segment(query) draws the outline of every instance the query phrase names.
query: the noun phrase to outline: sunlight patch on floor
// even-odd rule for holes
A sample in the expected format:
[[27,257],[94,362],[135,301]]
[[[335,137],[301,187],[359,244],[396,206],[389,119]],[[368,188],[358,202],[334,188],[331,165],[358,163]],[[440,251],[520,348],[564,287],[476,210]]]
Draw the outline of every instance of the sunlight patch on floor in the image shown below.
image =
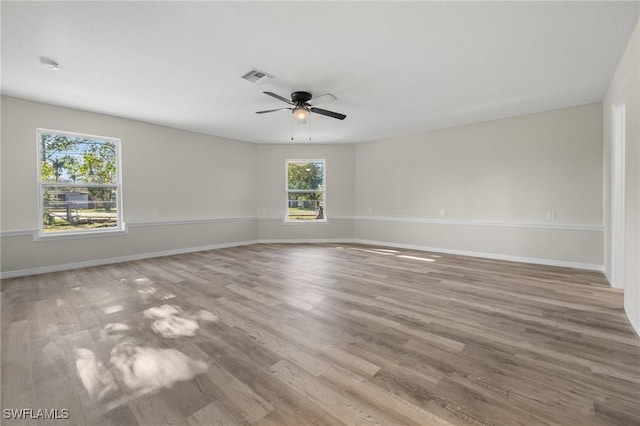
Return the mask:
[[174,315],[170,315],[166,317],[156,320],[151,324],[151,328],[155,333],[167,338],[173,338],[194,336],[199,328],[198,324],[196,321],[179,317]]
[[110,314],[119,312],[123,310],[123,306],[118,304],[119,305],[115,305],[104,308],[103,310],[105,314]]
[[[404,259],[415,260],[427,262],[435,262],[434,258],[438,258],[441,256],[435,255],[428,255],[430,258],[401,254],[403,252],[399,250],[386,249],[378,248],[367,249],[355,247],[350,249],[353,250],[370,253],[388,256],[393,256]],[[342,249],[342,246],[337,248]]]
[[149,393],[164,388],[169,388],[179,381],[186,381],[207,370],[207,364],[202,361],[197,361],[190,358],[183,353],[175,349],[162,349],[138,346],[131,342],[125,341],[115,346],[111,352],[110,362],[114,372],[119,381],[124,384],[129,391]]
[[435,262],[435,260],[433,259],[419,257],[415,256],[403,255],[397,255],[397,257],[407,259],[423,261],[431,262]]

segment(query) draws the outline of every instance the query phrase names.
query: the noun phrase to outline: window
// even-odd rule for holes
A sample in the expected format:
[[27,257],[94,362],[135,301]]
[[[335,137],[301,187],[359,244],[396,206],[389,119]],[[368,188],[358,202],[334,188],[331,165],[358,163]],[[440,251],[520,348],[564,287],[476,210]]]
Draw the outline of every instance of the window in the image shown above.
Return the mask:
[[120,172],[120,139],[69,133],[42,129],[38,129],[38,166],[40,197],[40,235],[99,232],[123,230],[121,203]]
[[287,213],[284,221],[292,222],[303,221],[307,222],[312,221],[317,221],[326,222],[325,187],[325,160],[287,160]]

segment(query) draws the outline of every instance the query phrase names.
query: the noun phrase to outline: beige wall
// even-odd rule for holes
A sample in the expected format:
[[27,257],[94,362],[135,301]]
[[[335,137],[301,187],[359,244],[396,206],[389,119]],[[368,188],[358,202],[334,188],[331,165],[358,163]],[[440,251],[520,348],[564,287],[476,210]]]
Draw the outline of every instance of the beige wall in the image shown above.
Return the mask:
[[[354,144],[343,144],[323,145],[275,144],[273,145],[259,145],[257,149],[257,212],[259,216],[259,239],[268,241],[283,240],[345,240],[353,238],[354,178]],[[285,183],[286,159],[324,159],[326,163],[326,223],[284,223],[286,200]]]
[[[367,241],[510,259],[592,268],[602,266],[602,110],[599,104],[467,126],[410,137],[360,144],[282,144],[254,145],[117,118],[4,97],[2,103],[2,272],[8,273],[104,262],[255,241]],[[41,127],[122,138],[124,214],[130,232],[123,236],[33,242],[31,232],[38,227],[35,129]],[[327,223],[284,224],[286,159],[325,159],[327,163]],[[546,210],[556,210],[556,221],[546,221]],[[446,209],[446,217],[440,217],[440,209]]]
[[[255,210],[256,148],[254,144],[239,142],[118,118],[6,97],[2,97],[1,162],[2,182],[2,272],[81,262],[87,262],[166,251],[240,242],[257,239],[257,223],[253,216]],[[36,128],[45,128],[120,138],[122,142],[122,161],[124,222],[131,225],[127,235],[82,239],[34,241],[30,232],[38,228],[38,203],[36,179]],[[134,226],[155,223],[153,227]],[[153,210],[158,210],[158,217],[153,217]]]
[[625,309],[629,318],[637,333],[640,334],[640,146],[640,20],[634,30],[631,38],[615,74],[603,103],[604,139],[604,183],[605,227],[606,231],[604,264],[606,273],[610,276],[611,270],[611,170],[611,144],[612,140],[611,117],[611,104],[619,93],[624,97],[626,110],[625,149],[625,209],[624,266],[622,273],[624,280],[624,291]]
[[[288,144],[258,145],[229,140],[113,117],[7,97],[2,97],[2,270],[5,275],[60,269],[70,266],[93,264],[262,240],[332,240],[349,240],[353,238],[354,173],[354,145],[296,145]],[[36,131],[38,127],[121,138],[122,142],[122,161],[124,220],[128,227],[127,235],[33,241],[33,232],[39,227],[36,176]],[[327,223],[299,224],[283,224],[285,208],[285,159],[326,159],[327,175]]]
[[[433,248],[518,257],[555,264],[573,263],[577,266],[598,268],[603,262],[602,201],[602,108],[600,103],[572,108],[477,124],[408,137],[360,144],[356,148],[356,207],[355,238]],[[555,210],[556,220],[548,220],[546,213]]]

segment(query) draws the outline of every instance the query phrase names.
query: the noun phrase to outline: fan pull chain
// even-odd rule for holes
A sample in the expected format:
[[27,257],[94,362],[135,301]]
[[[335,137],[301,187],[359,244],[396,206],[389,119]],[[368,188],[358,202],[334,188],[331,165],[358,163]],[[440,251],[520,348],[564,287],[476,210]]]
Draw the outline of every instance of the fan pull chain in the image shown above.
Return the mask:
[[295,118],[292,116],[291,120],[290,124],[291,122],[291,141],[294,141],[293,135],[293,131],[294,123]]
[[311,122],[310,117],[307,118],[308,122],[308,140],[311,141]]

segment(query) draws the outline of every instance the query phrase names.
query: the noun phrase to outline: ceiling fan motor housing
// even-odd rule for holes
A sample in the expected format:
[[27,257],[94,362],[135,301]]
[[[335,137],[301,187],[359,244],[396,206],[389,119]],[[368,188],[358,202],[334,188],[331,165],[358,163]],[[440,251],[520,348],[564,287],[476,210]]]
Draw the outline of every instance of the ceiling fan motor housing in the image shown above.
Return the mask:
[[291,98],[292,102],[297,103],[304,103],[310,101],[312,98],[312,94],[308,92],[304,91],[296,91],[291,93]]

